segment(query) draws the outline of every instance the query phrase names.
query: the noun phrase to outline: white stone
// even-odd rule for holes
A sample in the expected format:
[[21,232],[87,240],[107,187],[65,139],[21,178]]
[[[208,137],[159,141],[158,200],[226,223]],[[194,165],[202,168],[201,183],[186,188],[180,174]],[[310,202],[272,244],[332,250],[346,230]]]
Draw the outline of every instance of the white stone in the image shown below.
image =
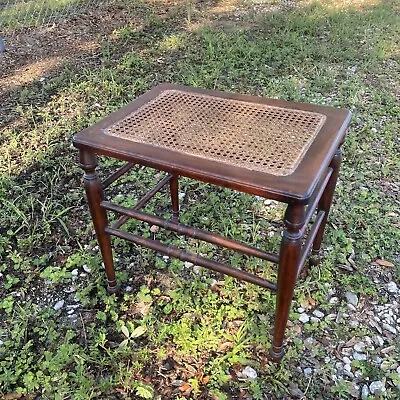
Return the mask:
[[190,262],[186,261],[184,263],[184,267],[187,268],[191,268],[194,264]]
[[63,307],[65,302],[64,300],[61,300],[59,301],[55,304],[53,308],[55,308],[53,309],[57,311],[59,310]]
[[338,297],[332,297],[329,301],[329,303],[333,305],[338,303],[339,301]]
[[394,334],[398,333],[397,332],[396,328],[395,328],[390,325],[386,323],[385,323],[382,325],[383,329],[384,329]]
[[312,372],[312,368],[308,367],[304,369],[304,374],[308,377],[312,374],[313,370]]
[[346,363],[343,368],[344,368],[344,370],[348,371],[346,372],[351,372],[351,365]]
[[305,309],[301,307],[300,306],[297,310],[297,312],[301,314],[302,313],[304,313]]
[[373,341],[379,346],[383,346],[384,344],[384,339],[380,336],[377,335],[373,337]]
[[67,312],[69,315],[74,313],[74,309],[69,309]]
[[343,362],[346,364],[351,364],[351,360],[346,356],[344,357],[343,358]]
[[356,352],[364,352],[365,350],[365,344],[363,342],[359,342],[354,345],[354,347],[353,347]]
[[322,318],[324,317],[324,313],[318,310],[314,310],[313,313],[314,316],[321,319]]
[[163,257],[162,255],[163,260],[165,261],[169,260],[169,256],[164,255]]
[[356,360],[361,361],[365,361],[367,358],[366,354],[355,352],[353,354],[353,358]]
[[310,318],[309,317],[306,313],[304,313],[300,315],[299,320],[301,322],[305,324],[305,323],[309,322]]
[[130,286],[128,286],[125,288],[125,292],[130,292],[134,289]]
[[249,379],[253,380],[256,379],[257,379],[257,373],[252,367],[248,366],[246,366],[242,372],[243,375]]
[[0,341],[0,345],[1,347],[4,343],[1,339]]
[[197,265],[194,265],[193,268],[193,272],[197,274],[201,273],[200,272],[200,269],[201,267]]
[[369,389],[367,385],[363,385],[361,392],[361,398],[364,400],[368,398],[370,391],[369,393]]
[[91,273],[91,269],[92,268],[88,267],[86,264],[82,266],[83,270],[87,273]]
[[356,294],[350,291],[349,291],[345,293],[347,301],[347,302],[355,307],[357,307],[358,303],[358,298]]
[[374,381],[369,385],[369,389],[372,394],[375,394],[376,391],[381,391],[382,393],[385,392],[385,388],[383,383],[380,381]]
[[393,282],[389,282],[387,286],[387,290],[391,293],[398,293],[399,291],[399,289],[395,282],[391,281]]
[[178,196],[180,200],[183,200],[184,199],[186,194],[183,192],[179,192]]
[[78,276],[79,272],[78,269],[75,269],[71,271],[72,276],[76,276],[74,277]]

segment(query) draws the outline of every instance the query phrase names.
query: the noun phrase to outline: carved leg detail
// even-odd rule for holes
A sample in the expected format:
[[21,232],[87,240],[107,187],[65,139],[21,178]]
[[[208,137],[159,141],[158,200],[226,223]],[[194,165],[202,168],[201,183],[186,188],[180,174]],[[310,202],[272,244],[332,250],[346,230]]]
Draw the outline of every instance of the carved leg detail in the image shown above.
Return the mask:
[[173,174],[173,176],[170,182],[171,201],[172,203],[172,220],[177,221],[178,221],[179,217],[179,205],[178,184],[178,178],[179,178],[177,174]]
[[300,230],[304,224],[305,213],[304,206],[300,205],[289,205],[286,210],[285,217],[285,224],[286,228],[284,232],[280,250],[280,256],[277,285],[277,292],[274,331],[272,345],[270,351],[270,356],[274,361],[278,362],[282,359],[284,352],[283,341],[287,323],[295,285],[297,276],[297,271],[301,256],[302,238]]
[[331,162],[330,167],[334,170],[327,184],[323,194],[319,202],[318,207],[318,211],[322,210],[326,212],[323,220],[318,231],[314,240],[312,254],[310,261],[310,265],[318,265],[320,258],[320,249],[321,245],[324,235],[325,228],[327,221],[333,198],[341,164],[342,158],[341,148],[339,147],[336,152]]
[[105,233],[105,229],[108,224],[107,214],[105,209],[100,206],[101,201],[104,199],[101,183],[95,171],[97,164],[96,155],[88,151],[80,150],[80,165],[84,171],[84,182],[88,203],[94,226],[98,243],[100,248],[104,264],[108,282],[107,289],[109,293],[114,293],[118,291],[118,287],[116,281],[112,253],[110,235]]

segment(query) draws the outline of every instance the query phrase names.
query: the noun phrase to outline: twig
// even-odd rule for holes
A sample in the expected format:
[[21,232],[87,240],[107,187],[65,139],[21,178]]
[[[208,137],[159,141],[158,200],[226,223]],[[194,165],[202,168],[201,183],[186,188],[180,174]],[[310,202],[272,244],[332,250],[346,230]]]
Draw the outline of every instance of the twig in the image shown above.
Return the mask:
[[85,324],[81,313],[79,313],[80,318],[82,326],[84,339],[85,347],[86,349],[87,347],[87,338]]

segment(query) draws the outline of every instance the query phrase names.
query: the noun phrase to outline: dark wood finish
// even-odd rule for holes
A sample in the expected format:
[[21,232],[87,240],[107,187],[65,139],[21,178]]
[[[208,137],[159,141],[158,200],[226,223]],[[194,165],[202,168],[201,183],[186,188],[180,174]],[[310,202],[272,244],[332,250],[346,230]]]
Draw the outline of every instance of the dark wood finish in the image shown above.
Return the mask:
[[179,178],[177,174],[173,174],[172,178],[170,182],[171,201],[172,205],[172,218],[174,221],[178,221],[179,217],[179,194],[178,192],[179,188],[179,184],[178,180]]
[[80,150],[80,166],[85,171],[84,178],[84,183],[89,207],[93,221],[97,238],[105,267],[105,270],[108,282],[107,289],[109,293],[115,293],[118,289],[115,275],[112,252],[110,237],[105,231],[108,221],[106,211],[100,204],[104,199],[102,187],[99,179],[95,171],[97,164],[97,160],[95,154]]
[[127,163],[112,174],[103,181],[102,184],[103,190],[105,189],[115,181],[134,167],[135,164],[131,163]]
[[[165,84],[157,87],[78,135],[73,140],[75,146],[80,149],[81,165],[85,172],[85,185],[88,201],[105,266],[110,292],[117,290],[110,243],[110,234],[162,253],[232,276],[277,292],[274,332],[270,355],[273,360],[280,361],[284,353],[283,340],[296,281],[311,248],[314,254],[319,253],[338,176],[341,159],[340,147],[350,120],[350,114],[347,110],[225,93]],[[155,146],[139,143],[105,134],[105,130],[164,91],[174,89],[249,102],[319,113],[326,115],[326,120],[294,172],[290,175],[277,176],[195,156]],[[179,212],[178,179],[180,175],[286,203],[285,226],[279,256],[252,247],[208,232],[178,223]],[[228,265],[204,258],[170,245],[165,245],[158,241],[144,238],[119,229],[130,217],[252,256],[278,263],[278,279],[277,284]],[[155,168],[169,173],[131,209],[104,201],[101,185],[95,173],[97,153],[127,161],[127,164],[104,181],[105,188],[128,171],[134,163]],[[140,212],[141,208],[169,182],[170,186],[172,209],[172,219],[167,220]],[[107,220],[106,209],[121,214],[121,218],[110,227]],[[303,244],[308,225],[315,215],[314,221]],[[312,262],[317,263],[318,259],[314,258]]]
[[285,228],[281,244],[277,286],[277,294],[274,329],[272,345],[270,349],[270,355],[273,360],[280,361],[284,353],[283,341],[295,285],[297,277],[297,272],[300,261],[303,236],[301,233],[305,218],[305,210],[303,205],[288,205],[285,214]]
[[135,235],[110,227],[106,227],[106,232],[115,236],[125,239],[141,246],[149,248],[159,253],[164,254],[181,260],[190,262],[196,265],[202,266],[207,268],[236,278],[268,289],[274,291],[276,290],[276,284],[267,280],[242,270],[236,269],[226,264],[220,263],[186,251],[179,248],[173,245],[163,245],[160,241],[148,239],[140,236]]
[[[157,193],[172,179],[172,175],[169,174],[161,180],[158,184],[139,200],[136,205],[131,209],[134,210],[138,210],[144,207],[150,199],[154,197],[156,193]],[[126,223],[130,216],[124,215],[116,221],[113,225],[113,227],[117,229],[123,225],[125,223]]]
[[[223,247],[251,256],[277,263],[279,262],[279,256],[275,254],[263,251],[248,245],[196,228],[191,227],[174,221],[169,221],[159,217],[139,212],[137,206],[130,209],[105,201],[101,202],[101,206],[108,210],[122,214],[130,218],[134,218],[178,233],[187,236]],[[121,226],[117,223],[112,226],[114,228],[118,228]]]
[[[295,201],[306,204],[329,164],[336,150],[341,142],[350,119],[350,114],[347,110],[307,104],[289,102],[250,96],[219,92],[168,84],[164,84],[156,87],[117,112],[113,113],[95,125],[85,130],[74,138],[74,145],[80,148],[86,148],[97,153],[121,159],[210,183],[288,203]],[[250,102],[320,113],[326,115],[326,121],[322,128],[294,173],[287,176],[277,176],[255,171],[197,157],[159,148],[155,146],[138,143],[105,134],[104,130],[129,114],[167,89],[176,89]]]
[[318,205],[318,211],[323,210],[325,213],[324,218],[316,235],[313,245],[312,257],[310,259],[310,264],[316,266],[320,261],[321,257],[320,253],[321,253],[320,249],[323,238],[328,216],[332,203],[334,193],[339,174],[340,167],[342,159],[342,154],[341,147],[338,147],[332,160],[329,167],[332,168],[333,171],[331,176],[322,195]]

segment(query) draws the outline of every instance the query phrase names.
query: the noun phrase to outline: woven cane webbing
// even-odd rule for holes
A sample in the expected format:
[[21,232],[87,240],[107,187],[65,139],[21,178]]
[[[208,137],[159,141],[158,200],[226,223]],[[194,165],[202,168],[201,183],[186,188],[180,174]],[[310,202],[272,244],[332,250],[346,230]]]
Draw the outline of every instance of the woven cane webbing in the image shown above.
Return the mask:
[[260,104],[176,90],[167,90],[106,130],[106,134],[187,154],[236,166],[280,176],[288,175],[293,173],[324,123],[326,118],[323,114],[276,107]]

